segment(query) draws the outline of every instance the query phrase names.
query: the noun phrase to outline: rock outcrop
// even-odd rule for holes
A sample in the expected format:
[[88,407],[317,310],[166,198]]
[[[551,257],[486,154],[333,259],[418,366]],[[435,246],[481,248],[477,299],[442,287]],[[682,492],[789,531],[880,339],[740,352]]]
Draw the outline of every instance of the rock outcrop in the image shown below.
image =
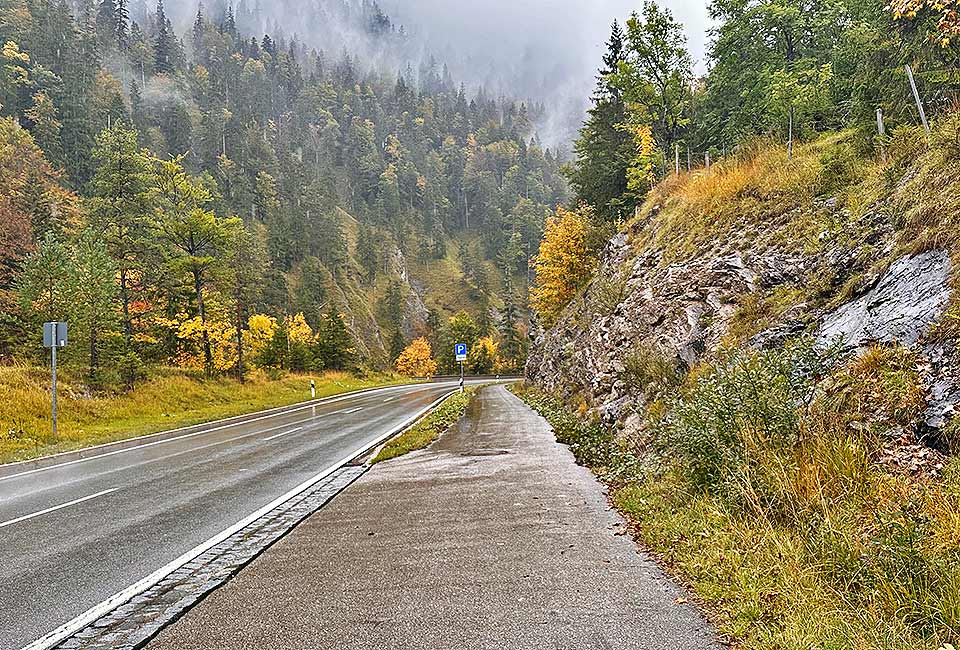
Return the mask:
[[[739,240],[719,244],[679,262],[665,263],[663,253],[649,246],[637,251],[630,242],[650,223],[640,223],[613,238],[605,249],[597,275],[583,296],[570,304],[556,326],[536,337],[527,368],[528,377],[543,388],[582,400],[605,421],[632,436],[642,420],[636,416],[645,400],[644,390],[628,379],[631,358],[637,354],[658,355],[681,370],[690,368],[731,340],[732,327],[759,330],[737,344],[772,349],[799,335],[810,335],[822,347],[840,339],[849,353],[874,343],[897,343],[920,350],[930,404],[921,426],[935,431],[947,425],[960,398],[960,368],[955,342],[928,343],[924,340],[932,324],[943,318],[951,295],[951,259],[944,249],[896,257],[892,224],[873,212],[860,221],[865,235],[857,244],[832,245],[827,234],[820,236],[824,244],[817,253],[799,254],[767,246],[759,250]],[[773,295],[779,289],[805,296],[804,287],[823,287],[816,305],[802,301],[780,306],[765,323],[752,323],[742,310],[752,299]],[[927,456],[917,451],[906,461],[890,462],[914,469],[914,459]],[[893,260],[885,270],[876,266],[879,257]],[[851,294],[852,298],[836,307],[841,296]],[[924,433],[918,432],[915,439],[924,441]],[[891,450],[891,459],[904,459]]]
[[816,333],[817,343],[823,347],[839,343],[845,349],[856,349],[872,343],[898,343],[907,347],[915,346],[931,325],[943,315],[951,294],[948,282],[951,268],[951,261],[946,251],[936,250],[898,259],[866,294],[842,306],[824,317]]

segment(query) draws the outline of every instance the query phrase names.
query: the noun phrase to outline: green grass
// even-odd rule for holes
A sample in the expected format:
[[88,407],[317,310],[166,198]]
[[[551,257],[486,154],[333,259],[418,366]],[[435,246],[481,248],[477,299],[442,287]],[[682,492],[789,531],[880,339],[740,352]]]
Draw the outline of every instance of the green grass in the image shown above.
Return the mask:
[[476,391],[476,387],[470,387],[463,393],[457,393],[446,399],[443,403],[414,426],[390,441],[383,447],[372,462],[376,464],[402,456],[416,450],[424,449],[434,442],[447,430],[463,417],[470,402]]
[[407,381],[393,375],[376,375],[360,378],[344,373],[333,373],[315,376],[291,374],[273,381],[261,373],[254,373],[245,384],[226,378],[209,379],[177,369],[162,369],[129,392],[89,394],[81,379],[69,371],[61,372],[59,391],[59,436],[52,438],[48,371],[40,368],[0,367],[0,393],[5,397],[0,403],[0,463],[14,462],[121,440],[306,401],[311,398],[309,383],[311,378],[316,380],[317,396],[322,397],[377,386],[401,383]]

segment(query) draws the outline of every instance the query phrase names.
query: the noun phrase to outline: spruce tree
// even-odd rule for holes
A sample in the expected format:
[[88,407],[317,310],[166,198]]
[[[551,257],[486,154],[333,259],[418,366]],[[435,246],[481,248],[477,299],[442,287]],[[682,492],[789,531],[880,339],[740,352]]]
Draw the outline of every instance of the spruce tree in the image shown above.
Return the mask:
[[627,121],[626,106],[621,92],[612,82],[611,77],[624,59],[624,33],[619,23],[615,21],[599,75],[597,87],[588,118],[575,145],[576,163],[568,174],[580,200],[595,206],[597,216],[606,221],[615,221],[628,215],[634,206],[625,197],[627,190],[627,170],[634,153],[634,145],[631,135],[622,127]]
[[206,27],[205,18],[203,12],[203,4],[199,2],[192,32],[192,40],[194,63],[208,64],[208,58],[204,46],[204,35]]
[[117,7],[114,0],[103,0],[99,3],[96,20],[97,29],[103,42],[108,43],[112,43],[118,30],[118,22]]
[[157,74],[171,74],[174,70],[174,63],[176,43],[171,24],[164,11],[163,0],[158,0],[155,19],[157,32],[154,45],[154,69]]
[[128,0],[116,0],[116,31],[115,31],[117,46],[122,51],[126,50],[129,40],[129,15]]

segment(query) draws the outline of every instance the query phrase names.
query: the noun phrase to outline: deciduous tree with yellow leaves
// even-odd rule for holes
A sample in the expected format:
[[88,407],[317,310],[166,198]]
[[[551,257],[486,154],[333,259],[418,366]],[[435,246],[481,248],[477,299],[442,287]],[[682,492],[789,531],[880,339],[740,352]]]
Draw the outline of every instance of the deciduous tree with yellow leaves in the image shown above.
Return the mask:
[[501,361],[499,355],[499,346],[492,336],[487,336],[479,339],[470,350],[468,358],[468,365],[471,373],[478,375],[490,375],[501,366]]
[[593,209],[583,204],[576,212],[558,207],[555,215],[548,219],[539,251],[534,263],[536,282],[530,293],[531,305],[545,326],[550,328],[554,324],[563,309],[589,280],[596,265],[596,259],[588,242]]
[[893,0],[888,7],[895,20],[906,23],[919,23],[922,31],[926,32],[927,37],[944,49],[955,48],[960,44],[960,4],[955,0]]
[[424,338],[420,338],[413,341],[399,356],[396,361],[396,367],[398,372],[404,375],[412,377],[431,377],[437,372],[437,363],[432,357],[432,351],[429,342]]

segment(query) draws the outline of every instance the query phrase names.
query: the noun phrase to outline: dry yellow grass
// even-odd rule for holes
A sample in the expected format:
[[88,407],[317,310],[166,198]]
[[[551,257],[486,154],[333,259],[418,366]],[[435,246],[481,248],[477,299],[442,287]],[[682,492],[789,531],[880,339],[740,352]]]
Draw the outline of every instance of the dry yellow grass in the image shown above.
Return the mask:
[[815,245],[817,234],[830,225],[822,222],[816,211],[805,209],[834,179],[830,155],[849,146],[850,134],[840,132],[797,147],[792,161],[781,145],[761,140],[750,145],[711,167],[666,179],[648,197],[634,226],[647,225],[640,237],[642,242],[664,250],[667,262],[683,258],[719,241],[729,241],[735,235],[755,238],[754,244],[763,245],[765,241],[790,242],[799,249]]
[[320,375],[290,375],[272,381],[264,373],[254,373],[245,384],[226,378],[209,379],[177,369],[163,369],[131,391],[123,393],[89,394],[80,380],[69,371],[61,373],[59,389],[59,435],[54,439],[51,432],[49,377],[47,370],[29,367],[2,367],[0,371],[0,393],[5,397],[0,403],[0,462],[12,462],[134,437],[223,418],[296,403],[310,399],[310,378],[316,380],[318,398],[368,387],[402,382],[399,377],[383,375],[360,378],[344,373],[331,373]]

